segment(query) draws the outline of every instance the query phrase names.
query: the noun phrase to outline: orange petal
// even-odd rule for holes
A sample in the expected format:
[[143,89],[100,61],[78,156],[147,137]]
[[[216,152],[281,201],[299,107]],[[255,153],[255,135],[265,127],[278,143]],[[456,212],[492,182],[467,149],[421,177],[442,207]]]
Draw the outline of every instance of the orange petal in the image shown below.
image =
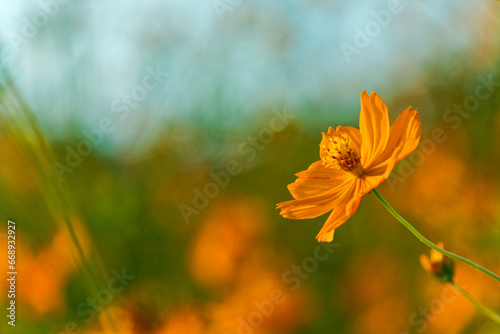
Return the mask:
[[316,237],[319,242],[331,242],[333,239],[335,229],[340,226],[352,216],[357,209],[362,198],[360,197],[353,201],[349,213],[347,209],[348,200],[343,201],[342,205],[337,206],[331,213],[328,218],[324,225]]
[[427,255],[421,254],[419,258],[421,264],[425,271],[429,273],[433,273],[433,270],[429,257],[425,256]]
[[359,203],[360,202],[356,202],[361,199],[361,197],[368,191],[365,191],[366,185],[365,186],[366,180],[365,178],[358,178],[355,180],[355,184],[353,188],[353,192],[350,194],[349,198],[346,198],[347,202],[346,208],[346,212],[349,217],[353,215],[353,214],[356,210]]
[[314,218],[324,214],[329,211],[333,210],[341,202],[347,197],[352,190],[351,181],[347,181],[334,188],[330,189],[329,191],[325,192],[318,196],[309,197],[283,202],[278,204],[276,208],[281,209],[280,215],[286,218],[297,219],[301,219]]
[[362,140],[360,130],[350,126],[338,126],[336,130],[338,132],[345,133],[347,134],[358,151],[359,153],[361,149],[361,142]]
[[320,196],[345,183],[345,179],[337,179],[333,180],[329,179],[302,178],[301,178],[297,178],[295,182],[288,185],[288,189],[292,195],[294,199],[300,199],[317,196]]
[[431,249],[430,254],[430,259],[431,263],[438,263],[443,261],[444,256],[440,252],[436,251],[433,249]]
[[388,146],[393,145],[399,149],[396,159],[397,162],[403,159],[411,153],[417,146],[420,140],[422,130],[421,128],[420,117],[416,109],[407,108],[398,118],[391,127],[391,131],[388,143]]
[[351,199],[349,204],[347,207],[349,213],[350,211],[350,207],[353,205],[350,203],[356,200],[380,185],[380,184],[384,182],[386,178],[384,174],[385,169],[380,169],[377,171],[371,170],[365,171],[365,174],[361,177],[356,179],[356,188],[354,194]]
[[387,108],[383,101],[377,94],[372,92],[370,96],[367,95],[366,91],[362,91],[361,96],[360,132],[362,137],[361,148],[361,162],[364,168],[368,168],[383,152],[386,146],[389,136],[389,121]]
[[389,158],[397,150],[396,162],[400,161],[411,153],[417,146],[420,139],[422,130],[421,129],[420,118],[416,109],[412,109],[409,107],[399,115],[397,119],[391,127],[390,129],[390,133],[387,145],[384,151],[378,162],[382,162],[384,160]]
[[359,178],[354,182],[350,183],[349,187],[346,194],[340,202],[331,213],[320,231],[316,237],[318,241],[323,242],[330,242],[333,240],[334,230],[340,226],[352,216],[357,209],[361,200],[361,196],[358,194],[360,186]]
[[373,167],[369,169],[372,174],[377,174],[384,173],[386,179],[390,174],[396,163],[410,154],[417,146],[421,136],[421,128],[419,115],[416,109],[407,108],[397,119],[391,127],[389,139],[383,154],[373,163]]
[[327,167],[324,166],[322,160],[315,162],[309,166],[307,170],[297,173],[296,176],[303,178],[325,179],[334,180],[346,180],[354,178],[352,174],[347,172],[343,170],[339,170]]
[[341,170],[337,170],[330,168],[323,167],[322,160],[314,163],[305,171],[295,174],[300,177],[295,182],[288,185],[288,188],[290,192],[295,199],[300,199],[314,196],[318,196],[330,191],[339,186],[348,180],[353,178],[351,174]]
[[374,184],[373,189],[379,185],[387,179],[392,171],[397,161],[396,159],[398,150],[395,150],[392,155],[386,160],[382,163],[365,171],[365,175],[367,179],[370,179],[370,182]]

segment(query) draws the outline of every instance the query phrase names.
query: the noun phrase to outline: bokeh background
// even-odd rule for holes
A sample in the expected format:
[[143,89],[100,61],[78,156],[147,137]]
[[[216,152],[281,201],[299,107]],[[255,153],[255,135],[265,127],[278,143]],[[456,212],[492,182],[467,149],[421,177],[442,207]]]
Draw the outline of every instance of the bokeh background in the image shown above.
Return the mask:
[[[218,334],[343,333],[397,334],[430,333],[500,333],[500,327],[476,311],[466,300],[425,273],[418,263],[418,256],[429,251],[391,216],[372,195],[366,195],[355,215],[336,232],[334,244],[320,247],[315,238],[327,216],[303,221],[284,220],[275,209],[275,204],[292,198],[285,186],[317,159],[321,132],[338,125],[358,126],[360,92],[376,91],[388,105],[391,121],[407,106],[419,108],[423,130],[420,147],[396,168],[379,190],[398,212],[434,241],[444,241],[448,249],[476,261],[495,272],[500,272],[500,207],[499,203],[500,121],[500,1],[301,1],[228,0],[204,1],[92,1],[60,0],[24,1],[2,0],[0,14],[0,207],[1,272],[7,272],[7,220],[16,221],[17,271],[17,325],[13,329],[2,314],[1,333],[201,333]],[[500,311],[500,285],[491,279],[457,263],[456,280],[487,306]],[[0,282],[0,302],[5,313],[8,301],[6,280]]]

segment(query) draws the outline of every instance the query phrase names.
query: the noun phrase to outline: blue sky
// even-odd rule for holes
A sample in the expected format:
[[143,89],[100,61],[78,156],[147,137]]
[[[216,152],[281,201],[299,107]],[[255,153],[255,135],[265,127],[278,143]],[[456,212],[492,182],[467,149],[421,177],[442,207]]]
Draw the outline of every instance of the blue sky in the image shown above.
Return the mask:
[[[198,120],[204,123],[230,128],[249,119],[263,110],[284,106],[298,111],[303,125],[332,119],[332,112],[339,123],[357,118],[359,107],[358,95],[362,90],[375,91],[388,100],[405,91],[411,91],[428,66],[450,58],[465,58],[477,39],[479,21],[493,9],[500,9],[490,2],[446,1],[320,1],[225,1],[227,12],[218,12],[214,5],[221,2],[185,0],[165,1],[69,1],[55,6],[56,0],[34,1],[2,0],[0,35],[3,41],[3,66],[9,69],[24,97],[45,126],[55,134],[62,130],[71,122],[89,128],[95,127],[99,120],[112,114],[112,103],[141,86],[148,68],[158,68],[169,75],[154,89],[150,90],[122,123],[123,130],[113,134],[116,141],[126,141],[136,133],[160,131],[158,119],[169,122]],[[17,52],[12,53],[14,36],[23,36],[27,25],[37,23],[35,35],[24,39]],[[354,46],[358,50],[347,57],[341,45]],[[355,44],[360,32],[365,35],[364,45]],[[312,105],[316,109],[313,115],[306,114]],[[376,15],[382,15],[382,23],[377,22]],[[494,22],[498,32],[498,18]]]

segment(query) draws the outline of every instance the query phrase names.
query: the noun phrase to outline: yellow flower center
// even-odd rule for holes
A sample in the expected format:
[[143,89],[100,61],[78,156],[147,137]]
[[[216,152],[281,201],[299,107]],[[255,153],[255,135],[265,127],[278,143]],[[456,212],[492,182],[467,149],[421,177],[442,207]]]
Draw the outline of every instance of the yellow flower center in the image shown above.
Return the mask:
[[358,177],[362,176],[364,173],[364,169],[361,165],[359,152],[347,134],[338,132],[339,135],[332,136],[332,135],[325,134],[326,141],[324,140],[321,148],[320,155],[324,166],[337,169],[341,169],[351,173]]

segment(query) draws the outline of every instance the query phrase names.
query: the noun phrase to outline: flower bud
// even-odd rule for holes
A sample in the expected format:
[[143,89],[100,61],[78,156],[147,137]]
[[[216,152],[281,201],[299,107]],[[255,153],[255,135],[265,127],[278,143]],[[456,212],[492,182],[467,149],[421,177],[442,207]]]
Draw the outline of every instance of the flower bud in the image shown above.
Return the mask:
[[[427,256],[422,254],[420,257],[420,262],[423,268],[429,273],[433,274],[437,279],[443,283],[449,282],[453,282],[454,268],[454,263],[452,259],[448,257],[433,249],[431,249],[430,254],[430,258]],[[442,242],[438,242],[437,246],[444,249],[444,246]]]

